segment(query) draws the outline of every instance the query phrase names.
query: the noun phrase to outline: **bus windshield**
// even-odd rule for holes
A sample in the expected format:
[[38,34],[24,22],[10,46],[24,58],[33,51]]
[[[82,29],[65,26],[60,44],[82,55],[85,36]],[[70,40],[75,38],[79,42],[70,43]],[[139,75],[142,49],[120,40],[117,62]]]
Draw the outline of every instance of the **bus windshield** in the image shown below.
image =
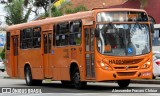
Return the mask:
[[127,11],[121,11],[123,12],[119,11],[121,12],[116,11],[118,12],[101,12],[97,14],[97,22],[128,22],[139,21],[144,22],[148,21],[148,18],[146,13],[142,12]]
[[150,46],[149,32],[149,28],[147,24],[141,24],[137,23],[133,24],[115,24],[110,23],[106,24],[98,24],[97,26],[97,30],[99,34],[99,37],[97,37],[97,43],[98,51],[102,54],[108,55],[121,56],[130,56],[141,55],[149,53],[151,49]]

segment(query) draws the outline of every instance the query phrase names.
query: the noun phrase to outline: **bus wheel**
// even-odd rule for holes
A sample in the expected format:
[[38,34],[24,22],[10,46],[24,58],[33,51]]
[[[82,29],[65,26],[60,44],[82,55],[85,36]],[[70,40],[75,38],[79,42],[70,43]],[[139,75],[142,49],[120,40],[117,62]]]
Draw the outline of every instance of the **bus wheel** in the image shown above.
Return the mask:
[[73,81],[75,88],[80,89],[84,88],[86,86],[87,82],[84,82],[80,80],[80,74],[78,69],[76,67],[76,71],[75,69],[73,76]]
[[37,85],[42,85],[42,80],[34,80],[32,79],[32,75],[31,70],[29,66],[28,65],[25,69],[25,79],[26,83],[28,86]]
[[130,84],[130,80],[117,80],[117,82],[120,88],[121,87],[123,88],[126,87]]
[[31,70],[29,66],[28,65],[25,69],[25,80],[27,85],[29,86],[33,85],[32,76]]

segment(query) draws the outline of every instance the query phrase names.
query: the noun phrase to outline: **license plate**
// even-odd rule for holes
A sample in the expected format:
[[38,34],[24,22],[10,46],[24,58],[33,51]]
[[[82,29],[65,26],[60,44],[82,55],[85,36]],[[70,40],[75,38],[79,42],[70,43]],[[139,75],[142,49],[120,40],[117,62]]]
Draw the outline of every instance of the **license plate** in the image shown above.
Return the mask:
[[149,72],[145,72],[141,74],[143,75],[141,76],[150,76],[152,74]]

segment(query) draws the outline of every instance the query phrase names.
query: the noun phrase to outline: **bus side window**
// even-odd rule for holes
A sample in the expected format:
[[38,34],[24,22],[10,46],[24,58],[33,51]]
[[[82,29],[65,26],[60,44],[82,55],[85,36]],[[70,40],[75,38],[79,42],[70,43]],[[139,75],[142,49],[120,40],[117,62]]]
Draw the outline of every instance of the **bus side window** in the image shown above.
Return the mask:
[[33,30],[33,34],[34,32],[33,37],[33,47],[36,48],[40,48],[41,44],[40,41],[41,43],[41,27],[35,27]]
[[54,25],[53,28],[53,46],[55,46],[56,38],[55,34],[56,30],[56,25]]
[[82,26],[82,22],[80,21],[74,21],[70,23],[70,45],[80,45],[81,43],[81,36]]
[[7,50],[10,50],[10,32],[7,32]]
[[69,23],[68,22],[64,22],[66,23],[57,24],[56,35],[56,46],[63,46],[68,45],[69,37],[69,33],[68,35],[69,31]]
[[21,41],[20,42],[22,50],[23,49],[32,48],[33,46],[33,32],[32,28],[26,28],[28,29],[23,29],[21,32]]

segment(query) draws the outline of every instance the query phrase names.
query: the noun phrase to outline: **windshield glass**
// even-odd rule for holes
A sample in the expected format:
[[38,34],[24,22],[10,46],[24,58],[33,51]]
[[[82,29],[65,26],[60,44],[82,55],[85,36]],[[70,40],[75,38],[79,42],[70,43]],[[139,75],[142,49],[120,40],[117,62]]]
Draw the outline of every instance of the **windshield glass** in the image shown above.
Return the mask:
[[150,46],[149,33],[149,29],[147,24],[141,24],[137,23],[133,24],[114,24],[108,23],[110,24],[98,24],[97,27],[99,35],[99,37],[97,37],[97,43],[98,51],[102,54],[110,55],[121,56],[129,56],[142,55],[147,53],[150,52]]
[[129,11],[126,12],[124,11],[120,12],[101,12],[97,14],[97,22],[126,22],[141,21],[146,21],[144,22],[148,21],[147,14],[143,12],[139,12]]

